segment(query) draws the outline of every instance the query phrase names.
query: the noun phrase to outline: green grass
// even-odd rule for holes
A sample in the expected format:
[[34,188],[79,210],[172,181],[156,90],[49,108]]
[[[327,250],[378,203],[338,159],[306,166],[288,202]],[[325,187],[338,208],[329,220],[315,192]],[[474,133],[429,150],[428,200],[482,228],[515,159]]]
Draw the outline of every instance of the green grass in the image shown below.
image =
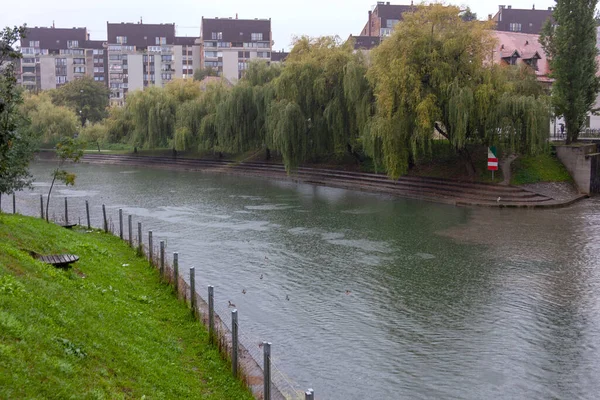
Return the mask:
[[[233,379],[228,365],[213,346],[209,345],[206,329],[193,318],[185,304],[177,300],[171,287],[159,281],[158,272],[117,237],[97,231],[70,231],[34,218],[0,214],[0,399],[28,398],[51,399],[252,399],[251,395],[241,382]],[[69,253],[80,255],[81,259],[69,270],[56,269],[33,259],[28,251],[44,254]]]
[[512,168],[511,185],[518,185],[542,182],[570,182],[573,180],[565,167],[556,157],[550,154],[541,154],[536,156],[527,156],[517,158],[512,164]]

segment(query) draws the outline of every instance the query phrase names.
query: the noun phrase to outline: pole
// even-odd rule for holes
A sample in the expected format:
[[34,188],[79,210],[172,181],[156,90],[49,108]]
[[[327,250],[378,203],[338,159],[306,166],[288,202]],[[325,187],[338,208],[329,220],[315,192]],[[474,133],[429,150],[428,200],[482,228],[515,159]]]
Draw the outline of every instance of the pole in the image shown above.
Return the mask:
[[232,363],[232,373],[235,378],[239,377],[238,376],[238,313],[237,309],[233,309],[231,314],[232,316],[232,351],[231,355]]
[[40,194],[40,211],[41,219],[44,219],[44,213],[43,200],[43,196],[44,195]]
[[123,239],[123,213],[122,209],[119,209],[119,235],[120,239]]
[[102,206],[103,213],[103,217],[104,229],[105,233],[108,233],[108,226],[106,214],[106,209],[104,203]]
[[175,252],[173,254],[173,261],[174,281],[174,285],[176,294],[178,295],[178,276],[179,272],[178,269],[179,269],[178,262],[178,254],[179,253]]
[[13,204],[13,214],[16,214],[16,196],[14,192],[13,192],[12,196]]
[[86,211],[87,223],[88,229],[91,229],[90,218],[89,207],[89,203],[86,199],[85,205],[86,203]]
[[212,342],[214,339],[214,287],[209,285],[208,288],[208,296],[209,318],[209,340]]
[[263,395],[264,400],[271,400],[271,368],[270,361],[271,351],[271,342],[263,342],[264,364],[263,373],[264,371],[264,397]]
[[68,213],[68,202],[67,197],[64,198],[65,206],[65,225],[67,225],[69,224]]
[[195,283],[195,267],[191,267],[189,272],[190,274],[190,299],[192,310],[192,314],[194,315],[196,314],[196,310]]
[[142,223],[140,222],[138,222],[138,249],[140,253],[143,251],[142,236]]
[[132,224],[132,215],[128,215],[128,229],[129,237],[128,235],[129,243],[130,247],[133,247],[133,236],[132,231],[133,233]]
[[165,245],[164,241],[160,241],[160,274],[161,278],[164,278],[164,259]]
[[151,265],[153,262],[153,242],[152,237],[152,233],[151,229],[148,233],[149,252],[149,261]]
[[492,182],[494,182],[494,170],[492,170]]

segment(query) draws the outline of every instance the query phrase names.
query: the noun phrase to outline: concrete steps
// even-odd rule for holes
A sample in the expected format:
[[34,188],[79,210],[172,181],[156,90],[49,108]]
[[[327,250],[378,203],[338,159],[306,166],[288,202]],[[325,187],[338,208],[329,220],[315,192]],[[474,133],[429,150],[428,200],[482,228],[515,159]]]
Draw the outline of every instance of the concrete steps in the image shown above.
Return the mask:
[[287,175],[283,164],[252,162],[242,162],[238,163],[222,160],[207,160],[183,158],[97,154],[87,154],[82,158],[83,162],[98,164],[111,164],[145,166],[164,168],[178,168],[187,170],[210,171],[240,175],[265,177],[363,191],[384,193],[397,196],[460,205],[471,205],[495,207],[531,207],[556,206],[563,204],[547,196],[516,187],[433,178],[403,177],[394,181],[382,174],[352,172],[330,169],[301,167],[291,175]]

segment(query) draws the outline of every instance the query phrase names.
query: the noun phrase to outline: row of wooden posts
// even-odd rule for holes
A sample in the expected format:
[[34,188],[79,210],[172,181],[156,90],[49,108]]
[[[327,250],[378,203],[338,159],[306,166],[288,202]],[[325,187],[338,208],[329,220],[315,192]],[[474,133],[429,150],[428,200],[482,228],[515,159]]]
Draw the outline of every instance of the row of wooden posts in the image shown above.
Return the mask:
[[[239,346],[238,327],[238,312],[235,308],[231,313],[231,333],[232,341],[231,354],[232,375],[237,378],[240,376],[238,356]],[[262,342],[263,352],[263,399],[271,400],[271,342]],[[216,338],[215,333],[214,287],[208,285],[208,327],[210,340],[214,343]],[[195,282],[195,267],[190,267],[189,272],[191,307],[193,313],[197,317],[196,291]],[[159,270],[161,279],[165,279],[165,241],[159,241]],[[175,292],[179,292],[179,271],[178,252],[173,252],[173,277]],[[148,234],[148,259],[151,265],[154,265],[153,244],[152,230]],[[133,235],[133,226],[132,215],[128,215],[128,241],[130,247],[134,248]],[[119,237],[124,240],[124,229],[123,210],[119,208]],[[137,222],[138,236],[138,251],[143,252],[142,231],[142,222]],[[103,230],[108,233],[109,227],[105,205],[102,203],[103,223]],[[64,197],[64,213],[65,225],[69,225],[68,200]],[[87,228],[91,229],[89,202],[86,199],[85,203]],[[314,389],[308,389],[304,394],[306,400],[314,400]],[[40,195],[40,217],[44,219],[43,195]],[[16,213],[16,203],[15,196],[13,193],[13,213]]]

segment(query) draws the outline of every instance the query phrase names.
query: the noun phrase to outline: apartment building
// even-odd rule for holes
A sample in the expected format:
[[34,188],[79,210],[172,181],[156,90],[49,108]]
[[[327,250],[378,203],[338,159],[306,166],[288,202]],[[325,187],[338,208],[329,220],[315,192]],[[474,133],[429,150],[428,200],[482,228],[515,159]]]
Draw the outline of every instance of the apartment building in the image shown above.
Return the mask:
[[[391,35],[394,27],[402,18],[403,13],[414,10],[413,4],[409,5],[396,5],[389,2],[383,2],[379,1],[368,13],[368,19],[361,33],[358,37],[369,37],[373,36],[383,38]],[[361,38],[361,43],[364,41]]]
[[271,63],[272,45],[271,19],[241,19],[235,18],[216,18],[210,19],[202,17],[201,28],[201,41],[202,55],[201,64],[202,68],[210,67],[216,70],[219,75],[234,83],[241,79],[248,67],[250,61],[254,59],[261,59]]
[[515,9],[510,5],[506,6],[500,5],[497,13],[492,18],[496,23],[496,31],[516,32],[528,34],[540,34],[543,26],[548,19],[552,19],[553,8],[549,7],[546,9],[535,9],[535,4],[532,9]]
[[201,48],[199,38],[176,37],[175,24],[145,24],[140,21],[139,23],[107,23],[108,51],[108,84],[111,91],[111,104],[123,105],[128,92],[145,88],[151,86],[162,86],[176,78],[192,78],[194,69],[200,68]]
[[86,53],[86,48],[89,37],[86,28],[76,28],[34,27],[27,29],[27,37],[21,43],[22,58],[19,63],[18,69],[19,81],[24,88],[35,92],[58,87],[76,78],[88,75],[93,76],[93,68],[89,68],[93,53]]

